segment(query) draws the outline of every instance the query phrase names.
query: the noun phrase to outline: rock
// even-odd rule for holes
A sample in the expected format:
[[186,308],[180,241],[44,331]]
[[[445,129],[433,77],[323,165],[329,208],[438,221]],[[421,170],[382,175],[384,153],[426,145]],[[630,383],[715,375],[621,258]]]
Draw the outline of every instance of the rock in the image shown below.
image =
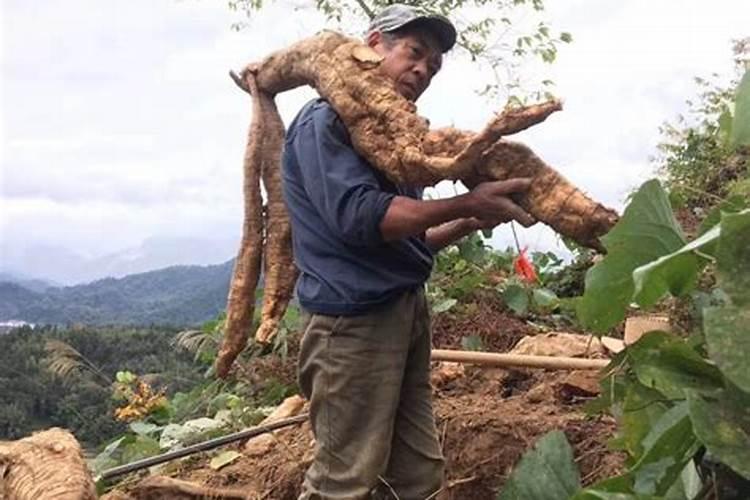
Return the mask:
[[[296,395],[286,399],[267,417],[258,425],[264,425],[279,420],[297,415],[302,412],[305,402],[303,398],[298,395]],[[266,454],[274,447],[276,441],[275,434],[280,430],[275,432],[260,435],[249,439],[246,443],[244,449],[244,454],[251,457]]]
[[600,341],[596,338],[588,335],[584,335],[560,332],[550,332],[550,333],[527,336],[521,339],[518,343],[510,352],[514,354],[569,357],[594,357],[605,354],[605,350]]
[[465,375],[465,369],[463,364],[452,362],[441,362],[431,371],[431,383],[434,388],[439,388],[447,384],[452,381],[462,377]]
[[668,332],[672,331],[669,318],[665,316],[653,315],[649,316],[643,316],[631,317],[626,319],[624,335],[624,341],[626,345],[633,344],[646,333],[654,330]]
[[578,399],[594,397],[600,393],[599,380],[599,373],[595,371],[573,371],[568,374],[559,382],[555,384],[555,392],[559,399],[566,402],[573,402]]

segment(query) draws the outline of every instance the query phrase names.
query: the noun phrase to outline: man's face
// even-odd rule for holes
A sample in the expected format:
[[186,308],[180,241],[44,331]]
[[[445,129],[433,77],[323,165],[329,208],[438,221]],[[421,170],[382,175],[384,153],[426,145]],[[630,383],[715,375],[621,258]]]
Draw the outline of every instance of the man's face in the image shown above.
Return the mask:
[[389,45],[380,32],[372,32],[367,39],[367,44],[384,57],[381,66],[381,70],[394,81],[397,91],[409,100],[414,101],[427,89],[433,76],[440,70],[442,63],[442,55],[437,42],[430,33],[424,30],[415,30],[404,34],[393,41]]

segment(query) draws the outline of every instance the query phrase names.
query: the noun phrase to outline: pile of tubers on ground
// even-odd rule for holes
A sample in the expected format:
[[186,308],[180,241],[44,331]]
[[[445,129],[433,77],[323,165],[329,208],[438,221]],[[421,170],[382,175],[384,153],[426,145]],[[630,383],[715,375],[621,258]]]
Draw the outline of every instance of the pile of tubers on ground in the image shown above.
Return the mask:
[[[393,84],[378,68],[383,58],[362,42],[331,31],[324,31],[272,54],[259,63],[247,66],[240,76],[231,74],[237,84],[252,95],[252,119],[244,161],[244,214],[243,233],[229,294],[224,337],[217,360],[217,375],[225,377],[234,361],[245,346],[252,326],[256,288],[262,261],[265,273],[264,298],[260,325],[254,337],[258,343],[267,343],[273,338],[292,295],[297,274],[292,255],[290,225],[282,197],[280,165],[284,128],[273,99],[276,94],[304,85],[310,85],[332,105],[349,131],[355,149],[374,166],[395,183],[430,186],[444,180],[459,180],[471,187],[482,181],[527,177],[533,178],[532,187],[517,200],[526,211],[558,232],[586,246],[600,249],[599,238],[617,222],[617,213],[590,199],[521,143],[502,140],[503,136],[521,131],[542,121],[562,107],[557,100],[527,107],[507,108],[478,133],[449,128],[430,130],[426,120],[417,115],[416,106],[398,93]],[[261,176],[267,192],[267,208],[264,213],[260,189]]]

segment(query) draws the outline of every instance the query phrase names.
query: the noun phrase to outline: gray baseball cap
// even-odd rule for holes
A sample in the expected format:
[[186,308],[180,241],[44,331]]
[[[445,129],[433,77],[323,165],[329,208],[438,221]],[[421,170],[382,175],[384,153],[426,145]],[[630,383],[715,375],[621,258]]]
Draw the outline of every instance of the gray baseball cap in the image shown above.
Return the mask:
[[429,13],[418,7],[409,6],[402,4],[393,4],[380,12],[372,21],[368,29],[368,33],[373,31],[390,32],[397,30],[409,24],[416,23],[422,24],[434,34],[440,44],[442,52],[446,52],[454,46],[457,36],[456,29],[448,18],[441,15]]

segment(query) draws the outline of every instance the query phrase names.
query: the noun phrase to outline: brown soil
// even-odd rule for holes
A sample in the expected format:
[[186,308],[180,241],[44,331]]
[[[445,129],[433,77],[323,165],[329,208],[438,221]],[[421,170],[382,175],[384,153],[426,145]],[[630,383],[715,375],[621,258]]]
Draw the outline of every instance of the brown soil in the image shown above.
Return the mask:
[[[580,405],[585,398],[572,399],[561,389],[559,373],[545,372],[494,370],[468,368],[465,376],[449,383],[434,394],[438,428],[447,462],[447,482],[453,499],[493,500],[512,468],[526,450],[545,433],[555,429],[563,430],[574,448],[584,484],[589,484],[620,471],[623,457],[608,450],[605,443],[614,432],[614,423],[609,419],[590,419],[583,415]],[[265,455],[252,458],[245,456],[216,472],[207,466],[208,456],[199,456],[165,468],[162,473],[198,484],[218,489],[242,489],[252,498],[289,500],[297,498],[304,472],[311,460],[312,440],[309,423],[298,427],[278,432],[275,446]],[[242,445],[233,448],[242,453]]]
[[[617,474],[622,467],[623,457],[607,449],[605,443],[614,433],[614,422],[607,418],[591,419],[583,414],[581,406],[594,395],[579,387],[596,386],[596,372],[575,372],[572,391],[567,372],[491,369],[466,366],[464,375],[449,381],[436,389],[434,402],[438,428],[447,462],[447,482],[452,499],[493,500],[515,463],[545,433],[555,429],[563,430],[574,448],[584,484]],[[312,436],[308,423],[277,432],[277,441],[269,452],[257,457],[244,456],[218,471],[208,468],[209,455],[198,456],[166,466],[160,473],[217,489],[241,489],[251,498],[286,500],[297,498],[304,473],[312,457]],[[536,333],[534,328],[505,311],[501,302],[490,297],[476,297],[469,311],[459,309],[453,314],[437,315],[433,321],[434,345],[443,348],[460,348],[461,338],[466,335],[480,335],[486,349],[500,352],[510,350],[523,336]],[[268,368],[279,378],[287,379],[293,372],[296,351],[282,367],[274,364],[245,373],[258,380]],[[232,447],[242,453],[242,444]],[[298,339],[290,339],[295,345]]]
[[433,315],[432,324],[433,345],[437,348],[446,349],[462,349],[461,342],[464,336],[480,336],[485,350],[492,352],[506,352],[513,348],[518,341],[525,336],[537,333],[536,329],[517,317],[507,310],[502,299],[499,294],[477,293],[472,296],[470,302],[458,305],[453,309],[445,313]]

